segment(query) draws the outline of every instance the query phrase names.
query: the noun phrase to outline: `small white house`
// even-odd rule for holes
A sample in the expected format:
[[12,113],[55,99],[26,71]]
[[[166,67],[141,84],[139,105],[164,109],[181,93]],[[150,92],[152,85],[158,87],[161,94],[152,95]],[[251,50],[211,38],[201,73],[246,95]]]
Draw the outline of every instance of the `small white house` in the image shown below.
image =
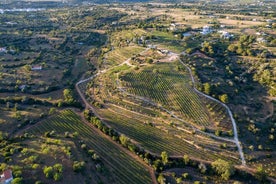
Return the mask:
[[0,184],[11,184],[11,183],[13,179],[12,172],[9,168],[8,170],[5,170],[0,176]]
[[221,38],[228,39],[232,38],[233,36],[234,38],[234,35],[229,33],[230,32],[224,31],[219,31],[220,35],[221,33]]
[[206,35],[212,32],[213,31],[211,27],[207,25],[205,25],[202,30],[202,32],[200,32],[201,34]]
[[0,49],[0,53],[7,53],[8,52],[6,48],[7,47],[1,47]]
[[42,66],[39,66],[35,65],[37,66],[32,66],[31,70],[33,71],[42,70]]
[[169,28],[169,30],[173,31],[177,30],[177,25],[173,23],[172,23]]

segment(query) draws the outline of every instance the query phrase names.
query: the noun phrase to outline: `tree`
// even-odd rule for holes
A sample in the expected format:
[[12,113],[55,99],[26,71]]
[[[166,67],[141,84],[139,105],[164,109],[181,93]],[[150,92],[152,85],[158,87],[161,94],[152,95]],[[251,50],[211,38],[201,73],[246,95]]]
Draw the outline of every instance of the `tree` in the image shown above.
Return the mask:
[[228,103],[228,95],[226,94],[222,94],[224,95],[219,96],[220,101],[222,101],[224,103]]
[[161,168],[162,164],[160,159],[158,159],[153,162],[153,167],[155,170],[156,171],[162,170],[162,166]]
[[150,63],[149,64],[153,63],[153,59],[151,58],[146,58],[146,63]]
[[161,154],[162,161],[163,165],[166,165],[168,162],[168,155],[166,151],[163,151]]
[[74,101],[72,93],[73,92],[69,89],[64,89],[63,94],[64,98],[66,103],[72,103]]
[[219,159],[211,163],[213,169],[223,178],[221,179],[228,180],[230,177],[234,172],[234,168],[233,165],[226,161],[221,159]]
[[63,168],[62,164],[55,164],[53,167],[56,172],[61,173],[63,172]]
[[75,172],[79,172],[83,170],[85,166],[85,163],[83,161],[79,162],[80,161],[74,161],[73,166],[73,171]]
[[50,115],[55,113],[56,111],[57,110],[53,107],[51,108],[50,109],[48,114]]
[[157,179],[158,183],[163,184],[167,183],[166,182],[166,179],[163,174],[160,174]]
[[202,174],[206,173],[207,168],[205,164],[201,163],[198,165],[198,167],[201,173],[204,173]]
[[46,178],[52,178],[54,173],[53,167],[49,166],[50,167],[45,166],[43,170],[44,175],[45,173]]
[[55,173],[53,178],[54,178],[55,181],[60,181],[62,178],[62,174],[60,173]]
[[22,184],[23,183],[23,179],[21,178],[14,178],[11,182],[11,184]]
[[8,134],[1,131],[0,132],[0,141],[2,141],[6,139],[7,139],[8,135]]
[[264,182],[265,181],[267,176],[264,169],[262,165],[259,165],[257,168],[257,170],[255,174],[255,177],[260,181]]
[[178,184],[182,183],[182,177],[178,177],[180,178],[176,178],[176,183]]
[[231,52],[236,52],[237,48],[238,47],[234,44],[231,44],[228,46],[228,50]]
[[190,160],[188,155],[185,154],[183,157],[184,164],[187,165],[188,165]]
[[211,85],[208,83],[204,83],[203,85],[204,89],[204,93],[209,95],[211,91]]
[[126,137],[123,133],[119,138],[120,141],[123,146],[127,146],[128,142],[129,144],[129,139],[130,138]]

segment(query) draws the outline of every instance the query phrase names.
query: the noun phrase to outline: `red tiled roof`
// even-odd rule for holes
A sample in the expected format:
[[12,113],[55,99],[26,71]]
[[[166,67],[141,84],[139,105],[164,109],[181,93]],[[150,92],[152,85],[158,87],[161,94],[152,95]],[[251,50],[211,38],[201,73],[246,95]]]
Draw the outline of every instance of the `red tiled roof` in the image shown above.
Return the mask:
[[3,173],[4,176],[6,180],[12,178],[12,171],[10,170],[5,170]]

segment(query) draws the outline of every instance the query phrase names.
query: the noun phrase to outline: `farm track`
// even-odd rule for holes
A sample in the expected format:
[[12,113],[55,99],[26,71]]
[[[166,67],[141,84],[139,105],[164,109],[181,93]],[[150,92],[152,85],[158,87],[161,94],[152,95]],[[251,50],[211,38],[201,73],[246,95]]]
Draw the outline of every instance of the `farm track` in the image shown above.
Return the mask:
[[192,73],[191,69],[186,65],[179,59],[180,63],[187,68],[190,74],[191,80],[192,80],[193,88],[195,91],[197,93],[201,95],[218,103],[222,105],[227,111],[232,123],[233,127],[234,137],[234,141],[237,146],[240,156],[242,163],[242,165],[246,166],[246,163],[240,142],[239,143],[237,128],[235,120],[233,117],[232,111],[230,109],[227,105],[214,98],[203,93],[196,89],[195,85],[195,81],[193,76]]
[[[190,68],[182,62],[179,58],[179,54],[176,54],[171,52],[180,62],[183,66],[187,68],[190,74],[190,77],[192,81],[194,91],[199,94],[222,105],[227,111],[230,117],[233,127],[234,134],[234,138],[232,139],[221,137],[219,137],[213,134],[202,131],[195,127],[191,125],[182,119],[177,116],[171,111],[157,104],[150,100],[143,97],[131,94],[124,90],[123,88],[119,87],[119,82],[117,79],[116,84],[118,85],[118,89],[125,94],[133,97],[146,102],[152,105],[157,107],[166,112],[173,117],[181,122],[186,123],[184,124],[189,124],[194,130],[203,134],[219,140],[223,140],[223,141],[235,143],[238,149],[238,150],[242,164],[242,166],[246,166],[246,162],[244,156],[238,137],[237,129],[235,120],[234,119],[231,111],[228,106],[218,100],[199,91],[195,88],[195,81]],[[89,104],[86,99],[84,94],[83,94],[79,88],[79,85],[84,82],[91,80],[97,76],[101,74],[103,74],[112,69],[118,66],[121,66],[125,64],[129,66],[134,66],[130,64],[130,58],[129,58],[122,63],[116,66],[106,69],[100,71],[94,75],[86,79],[81,80],[77,82],[75,86],[82,100],[85,104],[86,108],[88,108],[92,110],[95,115],[101,119],[104,119],[95,111],[94,107]],[[148,49],[144,50],[140,54],[147,51]],[[180,126],[177,128],[181,130]]]

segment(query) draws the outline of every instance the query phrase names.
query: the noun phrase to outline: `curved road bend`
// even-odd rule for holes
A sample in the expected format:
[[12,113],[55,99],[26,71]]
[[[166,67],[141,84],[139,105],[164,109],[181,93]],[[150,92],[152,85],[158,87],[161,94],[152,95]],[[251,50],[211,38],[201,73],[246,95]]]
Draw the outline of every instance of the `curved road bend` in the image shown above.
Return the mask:
[[233,117],[233,115],[230,109],[227,105],[216,99],[203,93],[196,89],[195,85],[195,81],[193,76],[192,73],[191,69],[186,65],[179,59],[180,63],[188,69],[192,82],[193,86],[193,89],[199,94],[216,102],[220,104],[227,110],[228,114],[230,117],[233,127],[234,137],[234,141],[237,146],[240,156],[242,163],[242,165],[246,166],[246,163],[240,142],[239,143],[237,128],[235,120]]

